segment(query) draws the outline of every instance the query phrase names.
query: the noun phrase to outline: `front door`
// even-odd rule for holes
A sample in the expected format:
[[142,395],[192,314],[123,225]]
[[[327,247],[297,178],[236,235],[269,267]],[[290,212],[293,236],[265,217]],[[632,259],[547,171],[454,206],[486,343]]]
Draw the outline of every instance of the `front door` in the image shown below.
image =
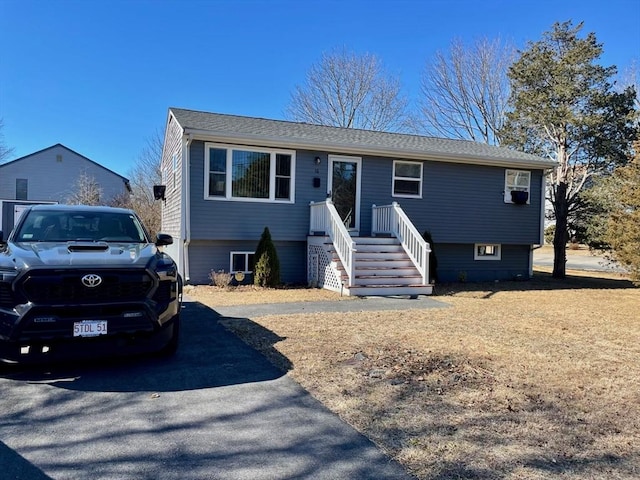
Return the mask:
[[351,232],[357,234],[359,230],[360,214],[360,191],[361,159],[357,157],[329,156],[329,175],[328,184],[330,195],[335,207],[345,226]]

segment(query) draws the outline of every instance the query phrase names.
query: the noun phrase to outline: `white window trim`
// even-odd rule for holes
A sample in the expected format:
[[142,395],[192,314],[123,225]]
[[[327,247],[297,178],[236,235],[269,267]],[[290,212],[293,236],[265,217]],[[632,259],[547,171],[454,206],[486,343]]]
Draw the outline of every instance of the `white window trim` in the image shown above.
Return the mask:
[[[244,202],[277,203],[291,204],[295,202],[295,180],[296,152],[292,150],[276,149],[238,145],[206,142],[204,146],[204,200]],[[232,150],[240,150],[270,154],[269,198],[234,197],[231,195],[232,189]],[[226,149],[226,163],[225,196],[215,196],[209,195],[209,148]],[[276,154],[291,155],[290,199],[275,199],[276,175]]]
[[507,203],[512,204],[511,193],[512,190],[516,190],[514,186],[508,186],[507,181],[509,172],[522,173],[528,173],[528,184],[526,190],[529,194],[526,204],[530,204],[531,196],[531,180],[532,172],[528,170],[507,169],[505,170],[504,191],[504,202]]
[[[501,260],[501,252],[502,254],[501,244],[489,244],[481,243],[474,245],[474,260],[487,261],[497,261]],[[484,246],[491,246],[495,248],[495,255],[479,255],[478,252],[479,247],[483,247]]]
[[229,272],[233,274],[238,272],[241,270],[233,270],[233,259],[234,255],[244,255],[245,259],[245,268],[247,269],[240,271],[246,274],[254,272],[248,269],[248,256],[253,254],[254,256],[255,252],[253,251],[231,251],[229,257],[230,264],[229,265]]
[[[423,172],[423,162],[419,162],[400,160],[393,160],[392,181],[392,197],[399,198],[422,198]],[[419,195],[401,194],[395,194],[395,180],[405,180],[417,182],[419,185]],[[396,166],[398,163],[413,164],[418,164],[420,167],[420,175],[419,179],[412,177],[406,177],[396,176]]]

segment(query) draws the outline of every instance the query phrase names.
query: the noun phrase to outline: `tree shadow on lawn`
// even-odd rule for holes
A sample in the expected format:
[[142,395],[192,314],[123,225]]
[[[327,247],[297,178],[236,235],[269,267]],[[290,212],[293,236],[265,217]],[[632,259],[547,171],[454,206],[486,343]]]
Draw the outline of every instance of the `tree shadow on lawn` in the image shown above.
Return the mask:
[[[638,468],[638,447],[629,443],[627,449],[617,450],[615,425],[585,422],[579,418],[585,414],[569,403],[563,405],[552,398],[541,399],[525,385],[508,385],[507,397],[497,392],[500,388],[482,366],[483,360],[461,355],[445,361],[431,362],[426,355],[427,370],[439,377],[437,382],[426,374],[420,383],[409,377],[400,383],[388,378],[373,379],[363,374],[360,386],[347,393],[353,403],[350,409],[365,412],[372,421],[364,433],[373,433],[375,442],[384,445],[397,456],[407,456],[406,466],[421,478],[442,480],[451,478],[466,479],[535,478],[554,478],[565,474],[567,478],[633,478]],[[387,394],[385,401],[372,406],[369,400],[372,384]],[[475,391],[480,404],[473,406],[459,399],[472,397]],[[612,436],[611,446],[597,444],[604,436]],[[518,403],[509,404],[509,396],[522,398]],[[452,361],[457,368],[451,369]]]
[[595,289],[599,290],[620,289],[631,289],[638,288],[630,280],[622,278],[618,279],[595,276],[572,275],[568,274],[565,279],[554,279],[550,273],[535,271],[533,277],[529,279],[493,282],[447,283],[436,284],[434,288],[434,296],[445,296],[463,292],[491,292],[491,294],[503,291],[534,291]]
[[[92,360],[72,361],[43,365],[10,368],[6,376],[13,380],[46,383],[70,390],[109,392],[148,392],[182,391],[267,381],[279,378],[292,367],[290,362],[275,350],[271,353],[266,349],[268,356],[278,364],[278,369],[260,353],[248,345],[224,327],[221,322],[222,317],[214,310],[198,302],[185,302],[183,306],[180,345],[176,354],[168,359],[155,355],[140,355]],[[273,345],[282,339],[271,332],[253,332],[267,344]],[[246,319],[236,319],[242,321],[253,323]]]

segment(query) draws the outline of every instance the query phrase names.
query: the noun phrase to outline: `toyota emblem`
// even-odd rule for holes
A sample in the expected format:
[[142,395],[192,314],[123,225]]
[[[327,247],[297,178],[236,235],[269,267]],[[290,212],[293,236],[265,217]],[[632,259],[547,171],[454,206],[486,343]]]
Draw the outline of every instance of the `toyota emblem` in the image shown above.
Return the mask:
[[86,287],[93,288],[98,286],[102,283],[102,279],[99,275],[95,274],[87,274],[87,275],[82,276],[81,281]]

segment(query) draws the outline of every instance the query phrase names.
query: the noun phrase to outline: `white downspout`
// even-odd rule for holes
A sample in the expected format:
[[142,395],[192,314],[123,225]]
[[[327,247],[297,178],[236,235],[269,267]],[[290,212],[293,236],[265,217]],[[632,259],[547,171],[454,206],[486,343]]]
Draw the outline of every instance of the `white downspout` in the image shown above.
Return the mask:
[[546,205],[546,171],[543,171],[542,175],[541,186],[541,208],[540,231],[540,236],[539,240],[540,240],[539,244],[544,246],[545,227]]
[[529,257],[529,278],[533,278],[533,259],[534,251],[541,246],[544,245],[545,225],[546,205],[546,171],[543,171],[542,175],[541,184],[541,193],[540,222],[540,226],[539,247],[534,246],[536,245],[531,245]]
[[190,211],[190,167],[189,169],[190,160],[189,149],[192,138],[191,134],[184,134],[182,140],[182,176],[181,180],[182,186],[182,210],[181,214],[182,218],[181,224],[182,228],[181,236],[183,239],[184,277],[185,284],[190,280],[189,256],[190,232],[190,220],[191,216]]

